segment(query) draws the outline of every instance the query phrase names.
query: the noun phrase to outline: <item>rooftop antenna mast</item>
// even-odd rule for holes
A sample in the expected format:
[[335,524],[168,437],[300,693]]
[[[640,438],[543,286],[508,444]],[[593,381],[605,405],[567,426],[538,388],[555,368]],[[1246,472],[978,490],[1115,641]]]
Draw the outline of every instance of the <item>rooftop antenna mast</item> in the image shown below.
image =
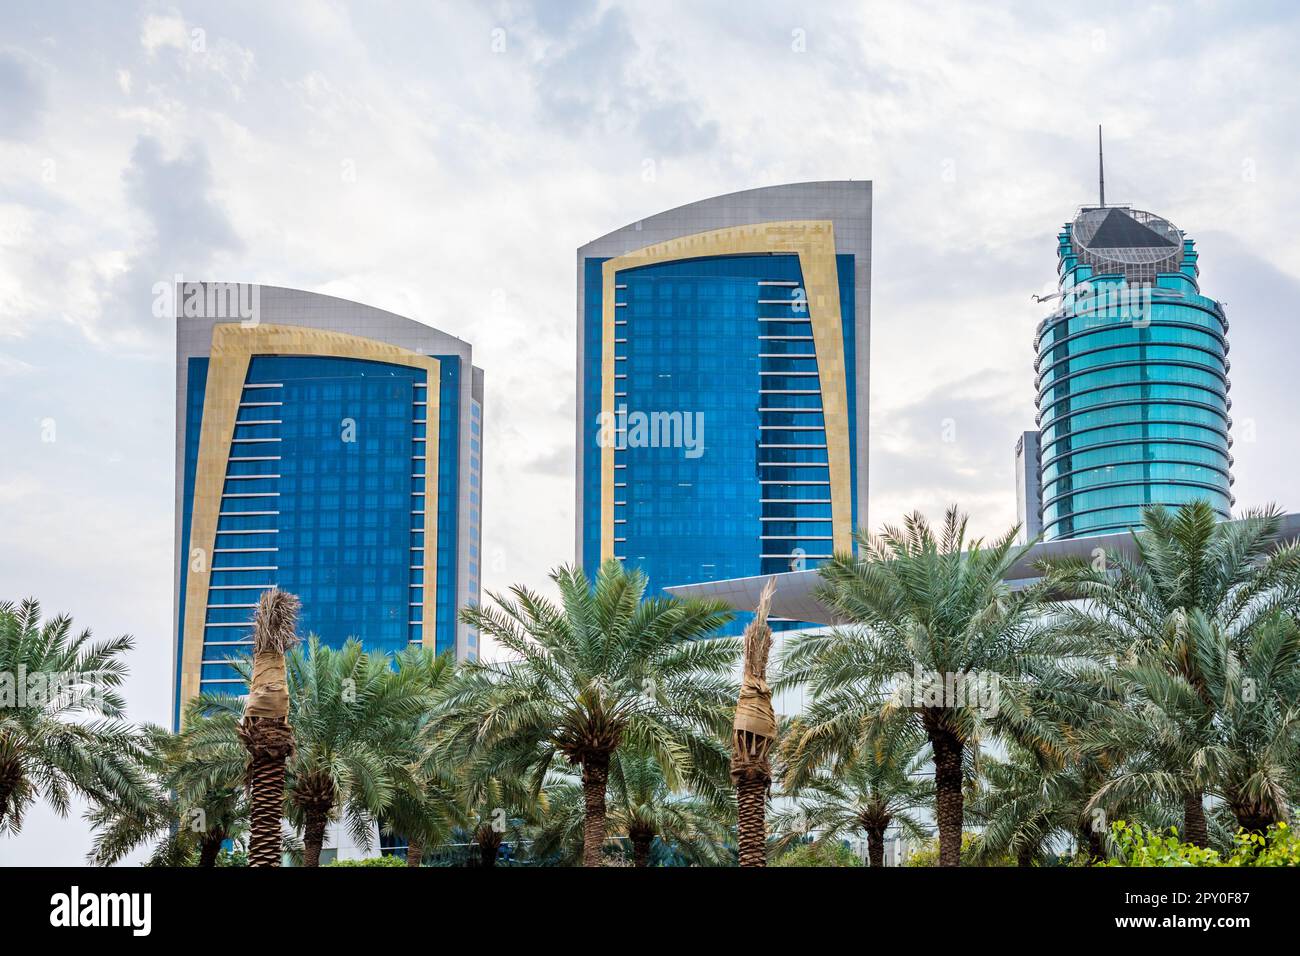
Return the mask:
[[1102,128],[1099,123],[1098,130],[1098,148],[1099,170],[1099,206],[1105,207],[1104,190],[1104,168],[1102,146]]

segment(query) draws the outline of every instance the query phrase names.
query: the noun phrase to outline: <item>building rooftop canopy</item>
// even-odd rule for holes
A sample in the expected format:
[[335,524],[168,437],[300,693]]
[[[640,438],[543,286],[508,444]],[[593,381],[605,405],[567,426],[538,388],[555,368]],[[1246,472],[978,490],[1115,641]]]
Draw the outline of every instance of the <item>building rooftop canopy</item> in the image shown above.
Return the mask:
[[1088,244],[1091,249],[1109,248],[1107,249],[1158,247],[1167,248],[1177,245],[1173,240],[1138,222],[1120,208],[1110,208],[1105,211],[1105,215]]
[[[839,623],[834,612],[822,600],[820,591],[824,581],[815,568],[778,574],[712,581],[665,588],[669,593],[678,598],[705,598],[721,600],[737,611],[752,611],[756,609],[760,594],[769,579],[776,579],[776,588],[770,610],[774,616],[807,622],[811,625],[832,626]],[[1012,591],[1019,591],[1040,578],[1039,563],[1045,560],[1074,559],[1092,560],[1101,551],[1131,559],[1138,558],[1135,535],[1129,531],[1109,534],[1057,540],[1034,544],[1010,570],[1005,582]],[[1278,544],[1289,544],[1300,539],[1300,513],[1288,513],[1282,517],[1276,540]]]
[[1071,226],[1071,236],[1081,260],[1095,269],[1099,274],[1120,273],[1132,278],[1152,278],[1152,272],[1176,272],[1182,264],[1183,240],[1181,232],[1165,219],[1149,212],[1117,206],[1097,206],[1082,209]]

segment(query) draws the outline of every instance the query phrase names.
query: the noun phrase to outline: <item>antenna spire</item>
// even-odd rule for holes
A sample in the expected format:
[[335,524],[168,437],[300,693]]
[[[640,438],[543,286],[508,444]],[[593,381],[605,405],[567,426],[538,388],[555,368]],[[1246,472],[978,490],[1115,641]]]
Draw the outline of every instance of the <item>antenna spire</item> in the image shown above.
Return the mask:
[[1098,150],[1099,172],[1099,206],[1105,207],[1104,188],[1104,167],[1102,147],[1102,127],[1099,123],[1098,130]]

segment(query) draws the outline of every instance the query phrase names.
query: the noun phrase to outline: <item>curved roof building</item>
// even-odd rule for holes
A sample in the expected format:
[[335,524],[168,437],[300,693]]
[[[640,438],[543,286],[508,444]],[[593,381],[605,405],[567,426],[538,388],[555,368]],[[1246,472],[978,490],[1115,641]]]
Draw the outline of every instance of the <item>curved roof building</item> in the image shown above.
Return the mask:
[[1123,206],[1084,207],[1058,236],[1059,309],[1040,323],[1035,336],[1043,540],[1099,535],[1139,526],[1143,505],[1158,504],[1175,507],[1203,497],[1226,519],[1233,507],[1227,319],[1221,304],[1200,294],[1195,243],[1161,216]]
[[331,296],[269,286],[232,283],[185,283],[176,287],[177,354],[175,722],[187,701],[199,691],[243,693],[244,685],[227,660],[250,652],[252,612],[263,590],[277,586],[302,598],[299,630],[335,647],[354,636],[369,650],[393,652],[421,643],[471,659],[477,655],[477,635],[456,619],[459,608],[479,598],[483,373],[473,366],[470,344],[408,318]]
[[866,520],[871,190],[870,182],[840,181],[793,184],[750,190],[707,199],[640,220],[578,249],[577,561],[590,570],[611,557],[646,571],[654,588],[812,567],[835,552],[851,550],[853,529]]

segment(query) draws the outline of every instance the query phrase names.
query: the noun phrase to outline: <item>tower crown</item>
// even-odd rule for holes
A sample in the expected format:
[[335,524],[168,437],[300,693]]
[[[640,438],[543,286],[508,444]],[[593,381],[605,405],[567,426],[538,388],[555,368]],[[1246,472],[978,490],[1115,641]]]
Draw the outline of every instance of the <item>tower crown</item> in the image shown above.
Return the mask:
[[1071,224],[1071,239],[1082,262],[1092,267],[1096,274],[1121,274],[1131,281],[1153,282],[1157,274],[1176,272],[1181,268],[1184,253],[1182,233],[1167,220],[1150,212],[1119,206],[1084,207]]

